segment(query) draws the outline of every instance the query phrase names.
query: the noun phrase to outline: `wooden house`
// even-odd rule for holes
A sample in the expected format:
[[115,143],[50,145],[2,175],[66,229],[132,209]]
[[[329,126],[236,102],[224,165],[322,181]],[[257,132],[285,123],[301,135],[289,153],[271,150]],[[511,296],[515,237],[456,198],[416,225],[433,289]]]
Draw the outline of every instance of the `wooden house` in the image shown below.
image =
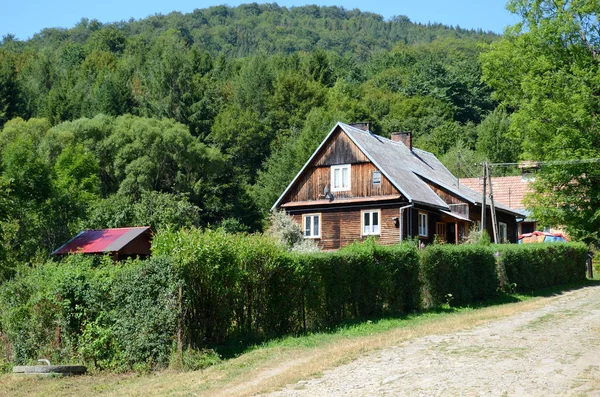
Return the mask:
[[52,255],[65,255],[78,253],[90,255],[110,255],[115,261],[125,259],[131,257],[148,257],[151,253],[151,229],[148,227],[130,227],[128,228],[118,228],[91,230],[84,230],[53,252]]
[[[322,249],[336,249],[369,236],[374,236],[383,244],[395,244],[407,238],[417,238],[425,244],[433,242],[435,236],[449,243],[458,243],[464,239],[472,228],[478,226],[481,215],[481,194],[461,184],[433,154],[412,147],[412,137],[410,133],[393,133],[391,140],[371,133],[365,123],[350,125],[338,122],[274,204],[272,210],[285,210],[303,229],[305,238],[314,238]],[[501,240],[515,242],[517,235],[517,217],[524,217],[520,213],[498,203],[496,207]],[[488,200],[487,229],[492,236],[492,228]]]

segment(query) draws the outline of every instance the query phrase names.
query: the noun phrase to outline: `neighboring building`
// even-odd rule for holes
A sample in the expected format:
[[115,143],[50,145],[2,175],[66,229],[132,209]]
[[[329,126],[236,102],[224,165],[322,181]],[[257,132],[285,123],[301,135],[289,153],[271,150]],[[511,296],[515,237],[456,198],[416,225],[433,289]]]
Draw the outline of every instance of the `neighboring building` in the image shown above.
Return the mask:
[[[525,173],[521,176],[492,177],[492,187],[494,200],[503,204],[514,210],[527,215],[527,217],[518,222],[518,235],[535,232],[537,226],[535,220],[530,218],[524,202],[524,198],[526,194],[531,192],[530,182],[534,179],[529,174]],[[460,184],[468,187],[482,194],[483,178],[466,178],[460,180]],[[489,183],[487,188],[489,193]]]
[[53,252],[52,255],[64,255],[78,253],[94,255],[110,255],[115,261],[125,259],[129,257],[146,257],[150,255],[151,251],[151,231],[149,227],[133,227],[129,228],[119,228],[92,230],[85,230],[81,232],[72,239]]
[[[414,236],[426,244],[433,241],[436,234],[440,239],[450,243],[459,243],[468,235],[471,228],[478,226],[481,216],[481,195],[468,187],[458,184],[456,179],[433,154],[412,147],[412,137],[410,133],[392,133],[392,140],[372,134],[365,123],[350,125],[337,123],[273,206],[272,210],[283,209],[301,225],[306,238],[315,238],[322,249],[336,249],[353,242],[374,235],[384,244],[392,244]],[[515,242],[517,237],[517,217],[524,217],[521,213],[499,203],[496,207],[501,240]],[[488,202],[486,227],[491,236],[492,226]]]

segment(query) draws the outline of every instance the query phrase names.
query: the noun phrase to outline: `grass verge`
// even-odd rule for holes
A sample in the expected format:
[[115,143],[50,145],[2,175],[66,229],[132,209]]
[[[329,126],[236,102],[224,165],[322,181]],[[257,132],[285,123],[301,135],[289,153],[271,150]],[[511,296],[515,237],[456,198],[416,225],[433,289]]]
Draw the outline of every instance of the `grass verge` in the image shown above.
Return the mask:
[[583,284],[553,288],[526,295],[520,294],[502,295],[477,307],[457,308],[446,307],[441,310],[411,315],[399,318],[388,318],[343,326],[329,332],[317,333],[299,337],[286,337],[256,346],[236,357],[200,371],[186,372],[165,371],[146,375],[128,374],[124,375],[106,374],[97,374],[80,377],[52,379],[26,378],[8,374],[0,377],[0,395],[21,396],[42,396],[52,395],[71,396],[92,395],[115,396],[245,396],[272,391],[302,379],[317,376],[326,370],[350,361],[369,352],[406,343],[415,338],[437,334],[461,331],[501,318],[541,307],[563,291],[590,285],[600,285],[599,281],[593,280]]

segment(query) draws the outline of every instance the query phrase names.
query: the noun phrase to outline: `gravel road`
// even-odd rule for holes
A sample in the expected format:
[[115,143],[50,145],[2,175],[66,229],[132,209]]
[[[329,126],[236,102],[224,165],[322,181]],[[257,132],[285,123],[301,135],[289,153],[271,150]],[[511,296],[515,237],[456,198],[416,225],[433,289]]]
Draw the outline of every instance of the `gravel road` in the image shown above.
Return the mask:
[[301,381],[268,396],[524,396],[600,396],[600,285],[571,291],[547,299],[547,304],[533,311],[524,312],[462,332],[424,337],[364,356],[350,363],[325,372],[322,377]]

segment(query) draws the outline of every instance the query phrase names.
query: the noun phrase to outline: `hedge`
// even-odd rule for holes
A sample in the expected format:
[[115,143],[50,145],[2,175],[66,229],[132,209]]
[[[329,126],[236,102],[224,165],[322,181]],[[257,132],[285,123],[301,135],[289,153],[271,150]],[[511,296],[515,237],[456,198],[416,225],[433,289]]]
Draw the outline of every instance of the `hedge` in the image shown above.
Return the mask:
[[280,336],[334,328],[345,322],[421,310],[424,290],[428,305],[467,305],[491,297],[498,289],[497,263],[504,264],[509,283],[515,283],[519,291],[529,291],[554,285],[585,280],[586,247],[582,244],[476,245],[433,245],[419,251],[411,244],[383,247],[369,240],[332,253],[302,254],[288,252],[266,236],[195,230],[159,233],[154,237],[152,258],[114,263],[108,258],[73,255],[59,262],[53,261],[20,269],[14,278],[0,285],[0,368],[6,369],[12,364],[26,364],[42,357],[61,363],[89,363],[100,369],[121,370],[167,366],[175,357],[179,363],[201,355],[196,352],[232,341],[249,343]]
[[495,294],[498,287],[498,278],[495,259],[491,250],[488,246],[478,245],[468,245],[433,245],[423,250],[421,260],[422,275],[430,306],[437,306],[447,303],[453,306],[462,306],[483,300]]
[[335,253],[301,254],[288,252],[268,238],[256,235],[230,235],[220,231],[189,230],[176,232],[165,232],[155,237],[152,254],[171,258],[183,281],[184,342],[196,348],[223,343],[230,339],[261,339],[323,329],[338,325],[343,321],[360,319],[387,314],[398,314],[418,309],[420,305],[419,262],[416,249],[409,245],[387,248],[379,247],[372,241],[354,245]]
[[417,310],[421,307],[421,284],[419,278],[419,257],[416,249],[408,244],[391,247],[378,246],[372,240],[362,244],[354,244],[336,253],[295,255],[299,270],[304,276],[304,289],[302,293],[305,300],[307,327],[314,330],[334,326],[344,321],[388,314],[399,314]]
[[538,243],[536,244],[502,245],[493,245],[491,249],[499,253],[499,259],[503,262],[509,282],[515,285],[517,291],[528,292],[547,287],[586,280],[586,264],[588,249],[583,243]]

